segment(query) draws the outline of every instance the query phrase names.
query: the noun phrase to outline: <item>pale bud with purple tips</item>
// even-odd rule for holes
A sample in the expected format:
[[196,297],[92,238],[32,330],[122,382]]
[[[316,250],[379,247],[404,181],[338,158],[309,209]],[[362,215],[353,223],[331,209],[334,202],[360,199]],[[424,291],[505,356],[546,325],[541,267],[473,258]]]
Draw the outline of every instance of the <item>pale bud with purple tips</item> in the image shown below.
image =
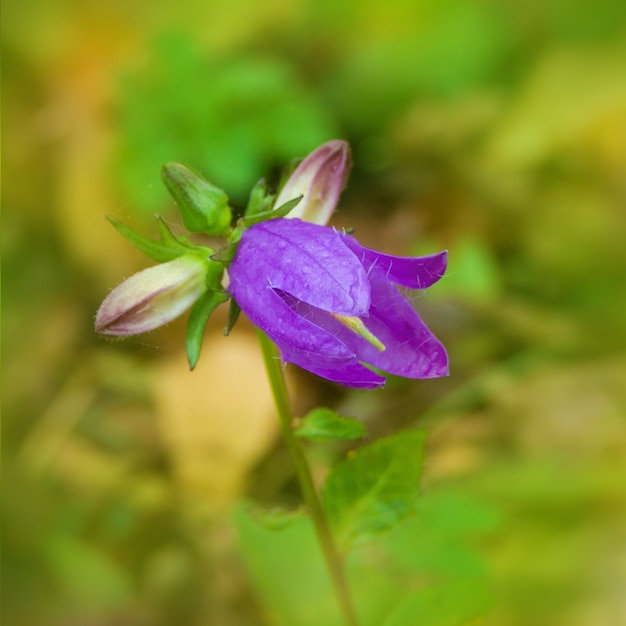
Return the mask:
[[186,254],[168,262],[157,265],[136,273],[111,291],[102,303],[96,315],[96,332],[105,335],[122,336],[139,334],[152,330],[173,320],[194,304],[206,290],[207,261],[194,254]]
[[304,159],[292,173],[278,195],[274,203],[276,208],[297,197],[302,196],[302,200],[298,204],[286,217],[291,218],[298,218],[308,222],[323,225],[327,224],[336,206],[342,191],[346,183],[351,164],[351,154],[349,144],[342,140],[331,140],[315,150]]

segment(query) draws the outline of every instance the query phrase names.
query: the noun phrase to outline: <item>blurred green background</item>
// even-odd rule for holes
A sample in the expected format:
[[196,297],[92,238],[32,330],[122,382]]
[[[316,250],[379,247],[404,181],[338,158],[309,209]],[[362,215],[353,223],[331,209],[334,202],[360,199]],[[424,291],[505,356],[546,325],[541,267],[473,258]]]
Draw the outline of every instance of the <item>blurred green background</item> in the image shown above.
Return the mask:
[[[159,178],[159,165],[172,160],[190,164],[226,190],[239,208],[253,183],[330,138],[346,138],[353,146],[355,166],[333,224],[353,228],[363,244],[399,255],[450,249],[450,271],[440,283],[413,301],[449,350],[453,373],[443,381],[390,381],[385,391],[347,391],[287,368],[299,413],[321,404],[364,419],[373,438],[413,425],[429,427],[429,440],[423,484],[424,510],[393,542],[411,568],[399,585],[451,579],[480,570],[489,579],[496,605],[483,623],[492,626],[598,626],[626,624],[626,53],[626,5],[620,0],[387,0],[267,0],[181,0],[177,3],[10,0],[3,3],[3,361],[3,610],[6,626],[289,625],[284,597],[306,598],[307,580],[295,578],[297,548],[286,542],[275,546],[273,572],[259,575],[252,534],[238,507],[244,499],[290,504],[298,500],[290,465],[280,444],[254,335],[245,321],[225,340],[223,310],[212,318],[198,371],[188,373],[183,352],[184,319],[150,335],[116,343],[95,337],[92,319],[101,299],[121,280],[148,264],[102,217],[109,214],[149,234],[157,212],[178,232],[181,224]],[[346,450],[330,446],[310,452],[319,470]],[[363,622],[381,623],[371,611]]]

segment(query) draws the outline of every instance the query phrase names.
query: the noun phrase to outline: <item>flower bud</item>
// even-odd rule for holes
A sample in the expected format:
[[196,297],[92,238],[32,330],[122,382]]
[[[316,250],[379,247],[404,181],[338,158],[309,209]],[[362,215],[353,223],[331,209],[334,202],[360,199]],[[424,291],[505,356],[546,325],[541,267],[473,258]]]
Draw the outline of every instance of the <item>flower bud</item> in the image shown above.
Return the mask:
[[274,204],[275,209],[298,196],[303,196],[302,201],[286,216],[290,218],[299,218],[305,221],[325,226],[334,210],[346,182],[351,164],[351,157],[349,144],[342,140],[333,140],[324,144],[311,153],[301,162],[288,179],[278,196]]
[[96,315],[95,329],[100,334],[119,336],[139,334],[152,330],[173,320],[194,304],[206,290],[206,278],[209,262],[193,254],[186,254],[166,263],[151,267],[133,275],[117,287],[105,298]]
[[182,164],[172,162],[162,166],[161,173],[163,182],[179,207],[186,228],[192,232],[200,232],[210,235],[225,235],[229,230],[231,218],[231,213],[225,192],[213,185],[192,169]]

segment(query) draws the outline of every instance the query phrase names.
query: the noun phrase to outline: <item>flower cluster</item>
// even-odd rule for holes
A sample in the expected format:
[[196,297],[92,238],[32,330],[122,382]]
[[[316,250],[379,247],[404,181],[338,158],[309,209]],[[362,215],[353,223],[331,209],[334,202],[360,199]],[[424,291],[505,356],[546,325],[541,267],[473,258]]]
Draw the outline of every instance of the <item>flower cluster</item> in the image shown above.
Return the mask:
[[[231,311],[240,310],[278,346],[283,359],[324,378],[352,387],[369,388],[382,385],[386,380],[380,372],[411,378],[432,378],[448,374],[448,361],[444,347],[430,331],[398,287],[423,290],[439,280],[446,270],[447,252],[421,257],[401,257],[383,254],[361,246],[353,237],[325,226],[345,184],[350,164],[350,151],[345,141],[330,141],[309,155],[293,172],[276,198],[268,195],[262,182],[255,188],[243,218],[230,230],[227,247],[220,251],[198,247],[183,238],[176,238],[161,224],[161,242],[152,243],[116,224],[122,233],[162,263],[128,279],[106,298],[96,316],[96,330],[102,334],[119,335],[141,333],[166,323],[192,305],[187,346],[192,368],[197,359],[204,325],[215,306],[231,297]],[[164,167],[164,180],[181,208],[185,224],[205,233],[223,235],[226,228],[225,211],[229,211],[225,195],[195,173],[175,163]],[[225,268],[231,281],[225,289],[222,285]]]
[[276,219],[253,226],[244,233],[235,258],[229,270],[231,280],[229,290],[241,308],[255,325],[263,330],[279,347],[284,361],[294,363],[322,377],[353,387],[374,387],[384,383],[384,378],[362,364],[396,375],[411,378],[430,378],[447,374],[447,359],[445,349],[429,330],[396,285],[414,289],[424,289],[439,279],[446,269],[446,252],[426,257],[407,258],[385,255],[363,247],[354,238],[329,228],[293,219]]

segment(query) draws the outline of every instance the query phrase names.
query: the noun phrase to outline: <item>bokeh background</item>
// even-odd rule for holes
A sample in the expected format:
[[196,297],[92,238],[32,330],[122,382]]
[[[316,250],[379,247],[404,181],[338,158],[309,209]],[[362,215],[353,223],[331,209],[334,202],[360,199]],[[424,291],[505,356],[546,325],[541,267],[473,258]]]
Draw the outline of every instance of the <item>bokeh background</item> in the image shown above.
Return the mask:
[[[296,577],[298,546],[278,544],[263,557],[239,503],[249,500],[290,505],[298,500],[291,469],[280,442],[254,336],[244,320],[228,339],[221,336],[225,311],[211,319],[199,368],[190,375],[183,352],[184,319],[148,336],[113,343],[94,336],[92,319],[101,299],[122,279],[149,264],[103,218],[112,215],[149,235],[158,212],[180,233],[180,222],[159,178],[159,165],[172,160],[190,164],[226,190],[235,206],[242,208],[252,183],[332,137],[346,138],[354,148],[354,169],[333,224],[354,228],[363,244],[400,255],[450,249],[450,271],[438,285],[414,298],[415,305],[449,349],[453,373],[443,381],[390,381],[385,391],[349,391],[288,368],[298,412],[322,404],[365,420],[373,438],[415,425],[429,428],[429,441],[422,488],[427,505],[399,550],[412,562],[407,586],[480,571],[488,578],[496,601],[484,624],[496,626],[598,626],[626,624],[626,5],[620,0],[358,0],[183,0],[161,3],[86,0],[8,0],[3,3],[3,340],[3,608],[6,626],[289,625],[289,598],[306,599],[308,580]],[[310,451],[318,472],[346,451],[329,445]],[[265,557],[274,568],[259,575]]]

